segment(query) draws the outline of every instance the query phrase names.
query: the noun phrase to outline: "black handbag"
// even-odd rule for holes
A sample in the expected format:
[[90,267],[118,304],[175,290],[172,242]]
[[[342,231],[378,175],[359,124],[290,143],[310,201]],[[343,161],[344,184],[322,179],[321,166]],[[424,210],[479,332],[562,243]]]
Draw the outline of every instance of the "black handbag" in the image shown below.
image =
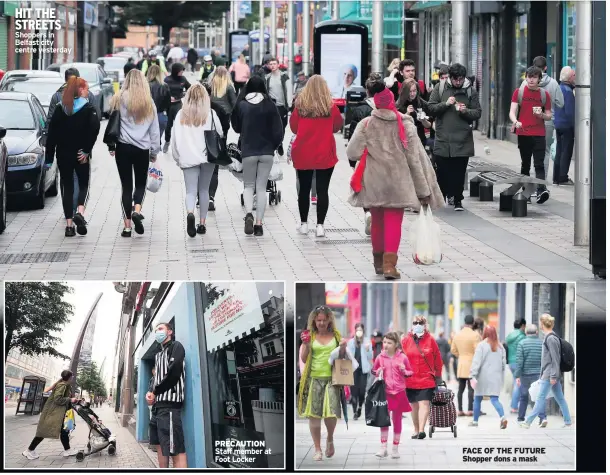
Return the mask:
[[385,383],[383,379],[377,379],[368,391],[365,400],[365,422],[367,426],[384,428],[391,426],[391,421],[388,409],[388,405],[387,401]]
[[204,131],[204,135],[207,152],[207,162],[215,165],[226,166],[231,165],[232,161],[227,152],[227,147],[226,142],[218,133],[215,126],[213,112],[210,116],[212,123],[212,129]]
[[118,143],[120,136],[120,111],[117,109],[111,113],[108,122],[104,135],[103,141],[106,145],[114,147]]

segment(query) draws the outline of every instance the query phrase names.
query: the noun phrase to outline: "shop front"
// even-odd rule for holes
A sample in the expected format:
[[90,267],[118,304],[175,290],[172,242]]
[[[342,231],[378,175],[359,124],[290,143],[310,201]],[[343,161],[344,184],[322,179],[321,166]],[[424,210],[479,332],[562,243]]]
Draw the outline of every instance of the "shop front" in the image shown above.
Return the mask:
[[154,341],[154,328],[161,322],[170,323],[174,328],[175,339],[183,344],[186,353],[185,364],[185,400],[182,419],[187,447],[188,468],[284,468],[284,283],[269,282],[262,283],[174,283],[167,290],[167,294],[155,314],[144,319],[142,330],[135,334],[141,336],[141,345],[136,349],[135,360],[137,367],[136,438],[143,442],[149,440],[148,427],[150,412],[144,398],[148,388],[155,355],[161,347]]

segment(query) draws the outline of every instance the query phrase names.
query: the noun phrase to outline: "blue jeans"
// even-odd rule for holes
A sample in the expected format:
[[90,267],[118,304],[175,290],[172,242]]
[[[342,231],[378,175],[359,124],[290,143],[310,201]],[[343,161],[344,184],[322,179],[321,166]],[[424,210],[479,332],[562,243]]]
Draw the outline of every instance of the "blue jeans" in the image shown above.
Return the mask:
[[[474,395],[474,422],[478,421],[481,411],[481,404],[484,396],[480,396]],[[494,407],[501,418],[504,417],[504,410],[502,405],[497,396],[490,396],[491,403]]]
[[513,386],[511,400],[511,404],[510,406],[511,410],[517,410],[519,406],[520,390],[516,383],[515,372],[517,367],[516,363],[510,363],[509,367],[513,376]]
[[528,425],[532,423],[535,418],[545,410],[546,404],[546,397],[551,390],[553,395],[560,408],[564,418],[564,422],[567,426],[571,424],[571,420],[567,403],[564,397],[560,381],[557,381],[555,385],[551,385],[550,380],[540,380],[540,391],[533,410],[525,420]]
[[[522,375],[520,379],[521,383],[520,390],[520,397],[519,406],[518,421],[525,421],[525,417],[528,404],[529,400],[529,391],[530,387],[534,382],[538,380],[539,376],[538,373],[534,375]],[[539,416],[541,422],[547,418],[546,415],[545,408],[543,405],[542,411]]]
[[158,113],[159,131],[160,139],[161,143],[163,140],[164,134],[168,121],[168,116],[164,113]]

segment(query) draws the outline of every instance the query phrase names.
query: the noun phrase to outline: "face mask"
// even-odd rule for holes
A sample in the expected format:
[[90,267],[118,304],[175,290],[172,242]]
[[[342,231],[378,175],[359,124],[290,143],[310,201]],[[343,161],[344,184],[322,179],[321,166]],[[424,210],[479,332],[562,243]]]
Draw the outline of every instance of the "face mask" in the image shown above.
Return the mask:
[[155,340],[159,343],[161,344],[167,337],[167,332],[163,331],[157,331],[155,334]]
[[424,333],[424,326],[420,324],[416,325],[413,325],[412,330],[413,328],[413,333],[420,335]]
[[362,331],[358,331],[357,330],[356,335],[358,338],[362,338],[363,334],[363,332]]

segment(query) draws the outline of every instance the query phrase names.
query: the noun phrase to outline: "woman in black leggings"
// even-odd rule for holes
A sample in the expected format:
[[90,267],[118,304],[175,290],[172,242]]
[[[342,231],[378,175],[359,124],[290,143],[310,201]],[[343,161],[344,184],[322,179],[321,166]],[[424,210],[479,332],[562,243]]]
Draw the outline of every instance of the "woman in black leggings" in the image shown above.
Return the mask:
[[[100,122],[98,114],[94,105],[88,102],[88,84],[84,79],[74,76],[69,79],[62,96],[61,107],[56,107],[49,125],[46,147],[46,163],[52,163],[54,155],[57,155],[57,162],[60,173],[62,198],[62,203],[66,222],[65,237],[73,237],[77,233],[82,236],[87,234],[86,222],[84,215],[89,188],[91,151],[97,139],[100,127]],[[74,210],[74,176],[75,172],[78,179],[78,193],[76,214]],[[76,224],[76,232],[73,225]]]
[[155,162],[160,149],[160,142],[159,125],[157,111],[144,75],[138,70],[132,70],[127,75],[119,94],[114,96],[111,103],[113,111],[120,108],[120,135],[118,143],[108,145],[111,155],[116,156],[117,167],[122,186],[122,208],[125,226],[120,236],[131,237],[131,223],[132,219],[137,234],[144,234],[143,222],[144,218],[141,212],[146,190],[149,162]]
[[42,440],[46,438],[56,439],[59,438],[64,448],[63,457],[75,456],[79,450],[70,448],[69,437],[69,431],[64,428],[64,419],[67,410],[71,408],[71,403],[75,403],[78,399],[72,397],[71,381],[73,374],[70,370],[64,370],[61,374],[61,379],[49,388],[45,389],[45,392],[52,391],[51,395],[46,402],[42,411],[38,424],[36,434],[28,448],[21,454],[30,460],[38,459],[39,457],[35,450]]

